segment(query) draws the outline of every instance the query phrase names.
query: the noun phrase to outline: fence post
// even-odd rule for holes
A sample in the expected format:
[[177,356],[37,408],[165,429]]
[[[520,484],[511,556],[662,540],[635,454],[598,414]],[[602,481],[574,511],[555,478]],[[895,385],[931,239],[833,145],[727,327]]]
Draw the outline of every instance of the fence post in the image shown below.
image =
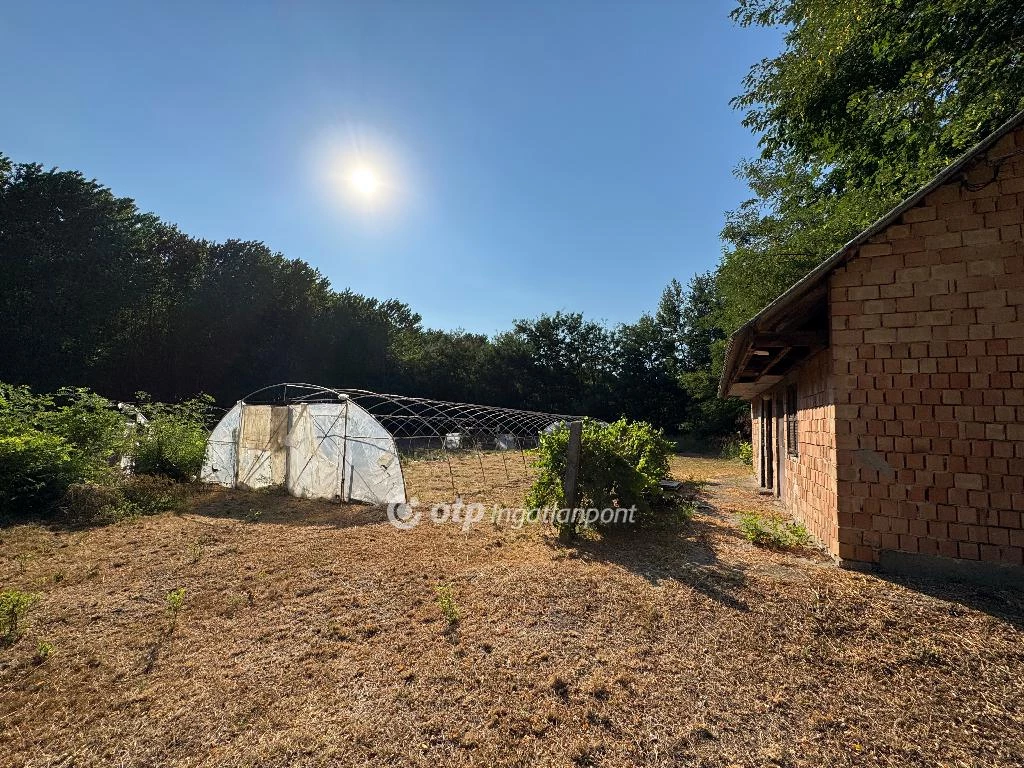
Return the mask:
[[564,504],[569,511],[569,519],[560,527],[559,537],[562,542],[568,542],[575,538],[576,528],[577,485],[581,453],[582,429],[583,425],[581,421],[574,421],[569,424],[569,434],[567,450],[567,463],[563,486]]

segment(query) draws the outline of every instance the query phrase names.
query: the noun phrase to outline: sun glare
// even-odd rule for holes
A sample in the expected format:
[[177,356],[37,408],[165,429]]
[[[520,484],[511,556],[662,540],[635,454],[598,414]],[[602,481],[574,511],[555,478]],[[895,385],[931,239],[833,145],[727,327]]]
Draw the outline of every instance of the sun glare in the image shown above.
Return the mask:
[[403,201],[403,195],[408,189],[407,179],[393,153],[365,139],[358,141],[341,138],[326,138],[311,145],[310,159],[315,165],[315,174],[329,196],[332,207],[339,206],[352,214],[368,220],[382,220],[396,214]]
[[372,200],[380,194],[382,186],[381,178],[375,169],[366,165],[359,165],[348,174],[348,184],[351,190],[364,200]]

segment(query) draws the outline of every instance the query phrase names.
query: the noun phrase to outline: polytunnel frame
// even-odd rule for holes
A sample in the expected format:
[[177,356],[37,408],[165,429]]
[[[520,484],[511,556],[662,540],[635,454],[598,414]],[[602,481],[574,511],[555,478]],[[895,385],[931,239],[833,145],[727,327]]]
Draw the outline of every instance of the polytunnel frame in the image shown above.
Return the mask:
[[[342,436],[331,434],[334,424],[323,433],[298,477],[302,475],[328,438],[340,438],[343,452],[338,464],[340,475],[339,493],[332,498],[367,501],[373,503],[408,502],[402,456],[415,457],[421,451],[431,452],[440,450],[446,460],[453,496],[458,495],[449,451],[473,450],[520,451],[526,468],[526,449],[538,446],[540,435],[560,424],[580,417],[575,416],[375,392],[359,389],[341,389],[303,383],[280,383],[256,390],[237,402],[221,423],[239,407],[239,431],[233,435],[239,442],[242,438],[241,418],[246,406],[283,406],[325,403],[350,403],[369,416],[390,440],[391,450],[387,451],[398,463],[401,498],[358,498],[351,493],[351,482],[346,482],[346,463],[349,441],[381,441],[381,436],[347,435],[348,417],[345,432]],[[232,487],[248,484],[253,469],[240,479],[241,467],[236,454],[236,473],[232,480]],[[291,410],[289,410],[289,438],[291,434]],[[507,477],[509,467],[502,456]],[[212,476],[212,481],[226,484]],[[354,462],[348,466],[356,472]]]

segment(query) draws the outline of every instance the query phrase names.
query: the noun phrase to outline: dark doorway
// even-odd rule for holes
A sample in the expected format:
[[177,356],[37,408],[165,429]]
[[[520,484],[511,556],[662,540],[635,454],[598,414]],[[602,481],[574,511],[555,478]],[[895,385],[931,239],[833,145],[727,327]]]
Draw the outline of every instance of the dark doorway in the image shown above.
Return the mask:
[[766,399],[762,401],[761,436],[760,442],[761,448],[761,487],[774,490],[774,412],[772,399]]

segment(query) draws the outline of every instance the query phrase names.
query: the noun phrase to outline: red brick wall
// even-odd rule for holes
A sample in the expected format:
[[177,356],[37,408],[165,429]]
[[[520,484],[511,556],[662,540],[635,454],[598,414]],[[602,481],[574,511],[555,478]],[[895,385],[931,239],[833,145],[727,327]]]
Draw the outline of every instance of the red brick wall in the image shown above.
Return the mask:
[[[760,419],[765,395],[775,399],[774,439],[776,455],[781,455],[782,475],[776,472],[775,487],[788,511],[805,525],[833,554],[838,555],[837,484],[835,438],[835,417],[832,360],[828,349],[816,355],[791,374],[780,384],[752,401],[752,439],[755,475],[762,485],[760,458]],[[786,386],[793,383],[797,385],[798,403],[798,455],[794,457],[787,452],[784,410]]]
[[940,187],[867,244],[830,278],[831,347],[836,393],[836,452],[840,557],[858,561],[877,562],[881,549],[1014,564],[1024,563],[1024,299],[1024,153],[1024,129],[1005,137],[967,172],[965,185],[959,179]]
[[[782,498],[787,507],[833,554],[838,555],[837,482],[835,432],[835,397],[831,367],[832,361],[830,351],[824,350],[813,357],[777,388],[778,393],[777,402],[784,402],[785,386],[796,383],[798,400],[798,457],[793,457],[783,450]],[[784,420],[780,419],[781,436],[785,437]]]

